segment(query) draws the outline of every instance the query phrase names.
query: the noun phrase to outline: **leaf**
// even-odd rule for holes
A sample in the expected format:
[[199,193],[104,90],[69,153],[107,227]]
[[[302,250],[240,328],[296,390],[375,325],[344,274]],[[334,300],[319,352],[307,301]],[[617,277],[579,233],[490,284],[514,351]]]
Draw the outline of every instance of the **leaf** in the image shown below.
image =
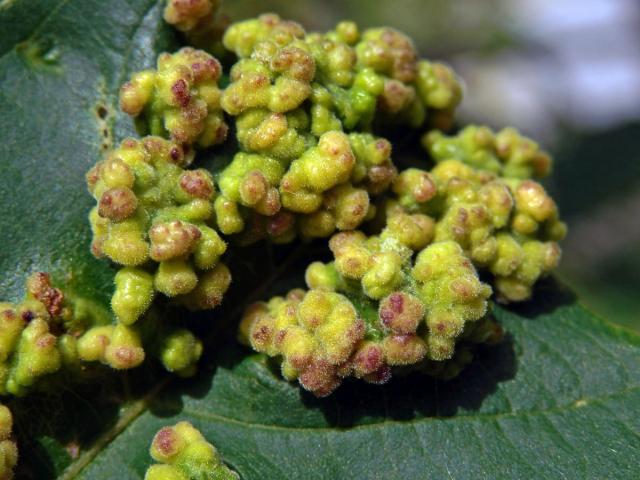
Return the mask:
[[[114,273],[108,262],[96,260],[89,252],[90,232],[87,215],[94,202],[85,186],[84,174],[109,147],[134,132],[129,118],[119,113],[117,107],[119,86],[134,71],[153,65],[158,53],[176,45],[173,33],[161,20],[162,7],[157,0],[1,0],[0,5],[0,204],[0,229],[3,235],[0,244],[0,301],[17,301],[22,297],[25,279],[32,271],[50,271],[65,290],[91,299],[108,311]],[[65,469],[78,441],[88,442],[118,415],[117,392],[109,379],[111,393],[100,406],[91,404],[76,392],[69,391],[60,399],[29,398],[11,403],[23,407],[14,411],[23,467],[36,479]],[[79,438],[70,430],[83,428]],[[93,413],[98,409],[101,413],[99,420]],[[66,426],[61,435],[59,425]]]
[[4,234],[0,247],[0,290],[5,300],[21,298],[26,273],[38,270],[49,271],[78,293],[97,299],[106,307],[111,292],[112,272],[107,263],[93,259],[88,248],[90,241],[87,216],[93,202],[85,187],[84,174],[114,142],[134,133],[129,119],[117,112],[117,91],[133,69],[138,70],[154,64],[156,56],[170,45],[171,36],[161,22],[161,7],[156,0],[109,1],[65,0],[7,0],[0,3],[0,127],[3,136],[0,145],[0,204],[2,208],[0,227]]
[[[154,432],[162,425],[186,419],[192,421],[218,447],[225,458],[245,479],[318,478],[396,479],[401,478],[636,478],[640,447],[640,338],[595,318],[553,282],[539,290],[534,301],[516,309],[496,308],[496,314],[511,336],[499,347],[482,349],[470,367],[456,380],[444,384],[416,374],[396,379],[382,388],[349,382],[328,399],[318,400],[283,380],[265,358],[238,347],[231,336],[208,339],[208,356],[198,377],[187,382],[138,371],[109,379],[99,385],[19,399],[16,424],[22,456],[18,478],[141,479],[150,462],[148,447]],[[90,255],[87,213],[93,202],[84,187],[84,173],[106,148],[132,133],[131,122],[116,111],[117,89],[130,72],[152,65],[158,52],[174,46],[172,34],[161,23],[161,5],[154,0],[0,0],[0,155],[0,225],[5,236],[0,246],[0,290],[4,299],[19,299],[27,272],[47,269],[77,292],[108,306],[113,270]],[[265,269],[252,262],[265,252],[239,252],[237,261],[247,274],[237,273],[233,295],[211,319],[233,321],[242,307],[252,281],[279,293],[300,282],[300,267],[309,260],[309,251],[296,251],[287,263],[280,258],[287,250],[268,250],[281,278],[272,286]],[[123,391],[133,400],[121,406]],[[265,298],[269,292],[258,290],[252,295]]]
[[352,383],[344,386],[332,397],[320,401],[281,379],[261,355],[248,356],[246,351],[229,349],[220,356],[219,366],[205,375],[194,385],[184,384],[148,402],[149,409],[134,420],[76,476],[63,477],[89,479],[142,478],[148,461],[147,446],[141,439],[149,439],[160,426],[180,420],[192,421],[220,450],[226,461],[246,479],[317,478],[395,479],[400,478],[636,478],[640,446],[640,368],[640,337],[606,324],[575,303],[570,293],[541,292],[535,302],[515,311],[497,307],[495,314],[511,335],[499,348],[485,348],[459,378],[446,384],[418,375],[410,375],[380,387]]

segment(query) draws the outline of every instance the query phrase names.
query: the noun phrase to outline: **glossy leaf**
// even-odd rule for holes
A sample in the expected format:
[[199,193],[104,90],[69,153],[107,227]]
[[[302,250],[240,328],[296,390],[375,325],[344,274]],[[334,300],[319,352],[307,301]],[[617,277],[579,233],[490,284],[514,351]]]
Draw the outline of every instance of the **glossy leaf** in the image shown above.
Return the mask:
[[[457,379],[444,384],[418,375],[396,378],[383,388],[349,382],[328,399],[318,400],[283,380],[265,358],[237,346],[231,333],[210,336],[203,369],[195,380],[175,380],[152,370],[111,377],[96,385],[15,400],[16,428],[22,454],[18,478],[141,479],[151,460],[147,450],[154,432],[162,425],[190,419],[218,447],[227,462],[246,479],[549,478],[636,478],[640,447],[640,337],[603,323],[579,305],[569,292],[550,281],[529,304],[515,309],[496,308],[496,315],[510,334],[500,347],[482,349],[470,367]],[[154,0],[7,0],[0,3],[0,195],[2,238],[0,245],[0,291],[4,300],[18,300],[27,272],[46,269],[76,293],[90,297],[108,308],[113,269],[90,255],[87,212],[93,203],[84,186],[84,173],[106,149],[133,132],[130,120],[117,112],[117,90],[129,73],[152,65],[159,52],[176,46],[174,35],[161,23],[161,4]],[[300,268],[313,252],[297,250],[286,263],[287,249],[273,250],[237,253],[238,268],[231,297],[212,320],[232,324],[248,298],[247,292],[258,285],[252,296],[267,297],[259,284],[277,294],[300,284]],[[224,158],[220,156],[208,165],[217,168]]]
[[231,350],[220,356],[219,365],[193,385],[170,389],[148,403],[149,409],[132,423],[78,475],[82,479],[142,478],[147,459],[146,447],[139,439],[149,438],[162,424],[188,419],[218,446],[226,461],[246,479],[316,479],[339,478],[378,479],[419,478],[635,478],[640,450],[640,367],[640,337],[605,324],[576,303],[570,293],[554,291],[558,286],[552,283],[551,290],[539,292],[536,301],[514,311],[496,307],[496,315],[510,334],[502,346],[484,349],[458,379],[443,384],[417,374],[395,379],[383,387],[349,383],[328,399],[318,400],[281,379],[262,356],[247,356],[247,351]]

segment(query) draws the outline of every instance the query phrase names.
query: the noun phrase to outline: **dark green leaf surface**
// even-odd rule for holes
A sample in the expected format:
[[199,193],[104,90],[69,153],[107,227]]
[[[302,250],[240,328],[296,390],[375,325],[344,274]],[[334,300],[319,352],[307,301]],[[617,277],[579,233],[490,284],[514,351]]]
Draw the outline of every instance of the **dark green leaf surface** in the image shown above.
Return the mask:
[[108,147],[132,132],[129,120],[117,112],[117,92],[131,71],[152,65],[158,52],[167,48],[170,37],[161,22],[161,8],[156,0],[116,0],[110,1],[64,0],[0,1],[0,133],[0,203],[2,210],[0,225],[3,236],[0,246],[0,290],[4,299],[20,299],[26,273],[38,270],[50,271],[79,293],[96,298],[105,304],[110,295],[112,274],[106,263],[93,259],[88,248],[90,242],[87,215],[93,201],[86,191],[84,174]]
[[[141,479],[150,461],[147,449],[154,432],[163,425],[185,419],[193,422],[219,448],[227,461],[246,479],[581,478],[637,478],[640,453],[640,338],[607,325],[576,304],[572,296],[552,285],[528,305],[515,310],[495,310],[510,336],[500,347],[481,350],[473,364],[457,380],[442,384],[417,375],[395,379],[383,388],[349,382],[329,399],[318,400],[282,380],[265,359],[232,344],[209,358],[197,380],[152,384],[137,381],[134,373],[128,384],[139,385],[132,402],[119,410],[113,383],[92,394],[65,392],[59,405],[46,398],[28,398],[22,420],[43,423],[35,448],[21,447],[23,476],[31,478]],[[90,255],[87,213],[93,203],[84,186],[84,173],[108,147],[133,133],[128,119],[117,113],[117,89],[132,71],[152,65],[158,52],[172,46],[172,36],[161,22],[161,8],[156,0],[0,0],[0,193],[2,240],[0,244],[0,291],[3,299],[18,300],[27,272],[47,269],[78,293],[95,299],[107,307],[113,270]],[[84,429],[84,435],[70,435],[44,425],[54,419]],[[296,275],[285,274],[273,293],[296,284]],[[241,305],[233,304],[225,310],[230,320]],[[254,277],[262,278],[265,273],[254,267]],[[234,287],[245,296],[242,285]]]

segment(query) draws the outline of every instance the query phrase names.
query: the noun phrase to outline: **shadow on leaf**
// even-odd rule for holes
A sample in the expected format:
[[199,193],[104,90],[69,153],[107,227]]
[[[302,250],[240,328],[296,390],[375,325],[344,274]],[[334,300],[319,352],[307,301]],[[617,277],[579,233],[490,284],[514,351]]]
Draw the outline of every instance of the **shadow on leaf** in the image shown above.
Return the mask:
[[386,385],[378,386],[354,380],[346,382],[327,398],[320,399],[303,390],[297,383],[283,380],[277,366],[263,355],[248,355],[248,350],[237,345],[228,347],[220,353],[217,369],[211,368],[201,371],[195,380],[174,382],[170,389],[166,389],[151,405],[152,413],[162,417],[189,416],[222,419],[249,424],[320,428],[347,428],[386,420],[407,421],[417,418],[463,415],[478,411],[486,398],[497,390],[499,383],[513,378],[518,367],[512,338],[508,334],[502,343],[494,347],[482,346],[477,349],[473,361],[452,381],[441,381],[420,373],[397,375]]
[[508,335],[502,343],[494,347],[483,346],[477,349],[473,361],[455,378],[449,381],[444,381],[416,372],[403,376],[395,375],[388,384],[381,386],[372,385],[357,381],[346,382],[336,392],[326,399],[318,399],[305,392],[301,394],[302,400],[306,407],[320,409],[329,424],[334,427],[345,428],[368,423],[376,423],[384,419],[392,419],[398,421],[409,421],[419,417],[445,417],[464,414],[477,411],[481,406],[485,398],[495,392],[499,383],[512,379],[516,375],[517,363],[512,338]]
[[110,439],[112,435],[117,436],[123,427],[117,425],[129,406],[145,405],[156,389],[165,386],[166,372],[156,363],[146,363],[141,368],[123,372],[117,372],[100,364],[79,374],[73,383],[63,378],[55,376],[51,377],[51,384],[24,397],[16,397],[6,402],[14,417],[14,432],[16,436],[21,460],[16,471],[16,478],[24,479],[45,480],[57,478],[76,459],[92,448],[98,440]]
[[[21,461],[16,472],[17,478],[43,480],[56,478],[80,452],[90,447],[101,434],[114,426],[117,421],[121,402],[126,389],[120,380],[112,375],[106,374],[99,382],[95,379],[88,384],[65,386],[60,384],[46,392],[34,392],[27,396],[13,399],[8,404],[14,417],[14,430],[18,443]],[[132,391],[125,394],[135,395]]]
[[531,299],[525,302],[506,305],[499,307],[511,311],[524,318],[533,319],[542,315],[548,315],[560,308],[574,304],[577,300],[576,296],[572,290],[554,277],[548,277],[539,281],[535,288],[534,293]]

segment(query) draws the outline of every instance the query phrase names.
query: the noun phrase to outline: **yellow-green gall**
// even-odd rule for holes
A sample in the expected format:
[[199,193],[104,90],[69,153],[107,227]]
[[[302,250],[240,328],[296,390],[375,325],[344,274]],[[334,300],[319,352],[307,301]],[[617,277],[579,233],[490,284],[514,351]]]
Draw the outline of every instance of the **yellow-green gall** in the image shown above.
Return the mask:
[[93,362],[98,361],[118,370],[133,368],[138,366],[144,361],[145,355],[140,339],[140,335],[131,327],[120,323],[116,325],[104,325],[91,328],[79,338],[77,343],[78,355],[82,361]]
[[4,363],[8,360],[14,349],[23,330],[26,325],[26,320],[22,318],[22,315],[18,315],[13,305],[4,303],[0,305],[0,360]]
[[104,358],[106,347],[109,345],[112,334],[115,327],[112,325],[106,325],[102,326],[97,326],[90,329],[78,339],[77,347],[79,356],[81,360],[90,362],[95,361],[102,361]]
[[417,53],[412,41],[404,34],[391,28],[377,28],[366,30],[363,34],[361,40],[355,47],[357,52],[359,65],[372,68],[377,72],[384,74],[389,77],[407,83],[412,82],[416,76]]
[[541,150],[538,144],[532,140],[522,135],[514,128],[505,128],[496,134],[495,141],[495,148],[498,155],[504,163],[504,167],[503,176],[508,177],[518,178],[545,177],[550,173],[552,165],[552,159],[545,151]]
[[193,375],[196,371],[196,365],[203,351],[203,347],[202,342],[195,337],[191,332],[185,329],[177,329],[163,338],[160,350],[160,359],[164,367],[169,371],[184,377]]
[[[413,227],[408,215],[414,211],[413,216],[427,214],[432,220],[433,241],[456,241],[478,268],[487,270],[494,275],[497,291],[511,289],[511,293],[499,295],[503,301],[517,301],[529,298],[535,279],[548,273],[548,269],[540,268],[538,275],[528,275],[528,281],[514,281],[511,276],[525,261],[522,246],[529,241],[548,242],[556,253],[549,256],[556,259],[546,263],[553,269],[559,258],[559,248],[556,242],[562,239],[566,233],[566,225],[560,220],[556,204],[539,183],[529,179],[505,178],[489,171],[486,161],[482,160],[481,150],[476,150],[478,164],[485,163],[485,168],[471,165],[471,161],[464,162],[457,158],[444,158],[429,172],[410,168],[400,173],[393,185],[394,199],[385,200],[378,216],[378,228],[382,227],[381,238],[394,237],[415,251],[425,246],[418,234],[421,230]],[[481,127],[469,127],[453,140],[443,137],[443,151],[457,152],[463,141],[477,146],[490,144],[494,134]],[[424,232],[430,230],[425,222]],[[444,148],[449,141],[452,147]]]
[[330,190],[324,194],[321,209],[308,215],[299,216],[299,229],[303,237],[327,237],[337,230],[352,230],[359,227],[369,215],[369,196],[366,190],[355,188],[350,184],[342,184]]
[[521,244],[511,235],[507,233],[499,233],[496,237],[496,246],[497,248],[495,257],[489,266],[490,272],[497,276],[509,276],[520,266],[524,259],[524,253]]
[[375,299],[379,299],[394,291],[403,280],[403,274],[402,270],[403,264],[403,257],[395,251],[383,251],[374,253],[371,257],[369,267],[361,280],[363,291],[368,297]]
[[176,297],[176,301],[191,310],[207,310],[212,309],[218,306],[222,303],[223,297],[231,283],[231,274],[227,266],[222,263],[218,263],[213,269],[207,271],[201,275],[195,288],[185,295]]
[[493,234],[494,230],[489,210],[481,203],[460,203],[451,207],[437,224],[435,231],[435,241],[441,241],[454,240],[468,253],[473,260],[481,264],[487,264],[495,255],[497,246]]
[[50,331],[50,326],[45,318],[33,318],[25,327],[16,346],[14,355],[15,359],[6,386],[8,393],[19,395],[25,391],[28,387],[32,386],[37,378],[57,371],[61,365],[61,355],[57,348],[57,339]]
[[238,203],[231,200],[221,195],[215,199],[214,205],[216,224],[222,233],[229,235],[230,234],[241,232],[245,226],[245,222],[243,217],[240,212]]
[[[452,355],[456,337],[461,334],[466,323],[483,318],[487,309],[487,300],[491,292],[490,287],[480,282],[475,269],[458,244],[452,241],[434,243],[420,251],[412,268],[410,263],[411,251],[392,238],[381,240],[375,237],[368,238],[359,232],[336,234],[330,243],[335,259],[335,270],[338,275],[348,279],[360,280],[359,287],[338,277],[327,281],[329,288],[348,293],[355,289],[368,297],[376,300],[381,298],[378,314],[380,321],[374,327],[395,335],[406,335],[415,333],[424,318],[428,331],[426,341],[433,335],[453,339],[449,344]],[[315,264],[307,271],[307,278],[321,286],[332,265]],[[442,350],[429,353],[433,360],[443,360],[451,355],[442,357]]]
[[[249,124],[264,131],[267,137],[276,138],[286,131],[282,118],[273,119],[254,117],[252,110],[265,110],[275,113],[284,113],[300,108],[310,119],[310,131],[316,138],[329,131],[370,131],[373,126],[385,126],[388,122],[419,128],[429,116],[431,126],[450,125],[454,110],[461,98],[460,82],[450,68],[442,64],[420,61],[412,41],[405,35],[391,28],[377,28],[366,30],[362,35],[353,22],[342,22],[329,32],[307,34],[301,26],[294,22],[285,21],[276,15],[264,15],[258,18],[236,23],[229,27],[224,38],[225,47],[235,53],[240,60],[231,69],[231,84],[223,93],[222,104],[227,113],[236,116],[245,112],[250,115]],[[244,138],[244,125],[238,130],[242,148],[260,153]],[[298,126],[296,135],[304,134]],[[290,132],[291,140],[296,136]],[[267,125],[259,126],[265,120]]]
[[283,206],[294,212],[310,213],[318,209],[322,202],[322,193],[348,180],[355,164],[355,158],[350,146],[349,138],[341,132],[334,131],[325,133],[320,137],[318,145],[309,149],[299,158],[293,161],[280,182],[280,191]]
[[75,346],[79,360],[86,362],[100,362],[117,369],[126,369],[133,368],[141,364],[145,357],[145,353],[141,345],[141,339],[137,330],[122,324],[92,326],[76,340]]
[[397,171],[391,160],[392,145],[389,141],[380,137],[375,137],[369,134],[351,133],[349,138],[352,150],[355,156],[356,162],[351,177],[354,184],[363,185],[370,194],[379,194],[387,190],[396,177]]
[[26,295],[24,300],[18,304],[0,303],[0,394],[24,395],[37,386],[42,377],[52,378],[53,374],[64,368],[77,366],[79,358],[76,338],[82,335],[87,328],[105,321],[107,313],[99,310],[90,302],[74,297],[70,299],[58,288],[53,287],[49,273],[38,272],[29,276],[26,282]]
[[561,250],[556,242],[541,242],[537,240],[530,240],[524,242],[518,252],[518,264],[508,273],[497,272],[497,268],[492,269],[496,275],[495,281],[498,299],[507,302],[514,302],[526,300],[531,297],[533,286],[539,278],[547,275],[557,267],[561,257]]
[[412,365],[421,361],[427,355],[427,345],[424,340],[417,335],[413,334],[395,334],[385,337],[382,343],[382,349],[386,363],[391,366],[399,366]]
[[437,193],[437,187],[434,178],[426,171],[415,168],[409,168],[402,171],[393,182],[392,189],[397,196],[397,200],[401,207],[411,212],[420,211],[422,205],[434,198]]
[[367,191],[359,188],[355,188],[348,184],[342,184],[330,190],[325,194],[323,202],[323,208],[332,213],[335,220],[335,226],[337,230],[352,230],[357,228],[368,217],[370,205]]
[[142,214],[132,218],[115,223],[104,222],[104,224],[99,220],[90,215],[90,219],[94,224],[93,230],[94,234],[94,241],[92,246],[92,250],[95,255],[99,257],[106,256],[116,263],[128,266],[136,266],[144,264],[148,259],[149,251],[149,247],[148,243],[145,239],[145,233],[143,229],[144,216]]
[[401,211],[395,213],[387,212],[386,226],[380,235],[381,239],[393,238],[397,240],[405,246],[414,251],[419,251],[430,243],[433,239],[435,226],[434,220],[429,216],[421,214],[408,214]]
[[415,333],[418,327],[424,318],[426,313],[425,306],[416,296],[405,292],[395,291],[380,301],[378,314],[383,327],[396,334],[405,335]]
[[394,291],[404,280],[405,273],[404,271],[411,254],[410,250],[401,244],[397,239],[390,237],[383,240],[376,237],[368,238],[360,232],[346,232],[332,236],[329,245],[335,257],[335,267],[338,273],[344,277],[361,281],[362,292],[370,298],[379,299]]
[[199,227],[200,233],[200,237],[195,246],[193,253],[193,260],[196,267],[202,270],[208,270],[213,268],[218,264],[218,260],[227,248],[226,244],[215,230],[205,225]]
[[115,369],[128,369],[136,367],[144,361],[145,353],[142,347],[139,333],[131,327],[121,324],[100,326],[91,328],[78,339],[77,347],[80,359],[86,361],[99,361]]
[[[221,172],[218,180],[221,192],[225,202],[230,202],[251,208],[261,214],[269,216],[274,215],[280,210],[281,206],[280,194],[278,188],[285,171],[285,166],[282,161],[266,156],[239,152],[234,157],[233,161]],[[233,209],[228,204],[222,204],[223,200],[219,200],[216,209],[218,225],[224,233],[238,233],[228,227],[229,222],[228,217],[233,217],[237,208]]]
[[[321,288],[307,291],[293,290],[284,297],[274,297],[267,303],[260,302],[249,307],[242,318],[238,334],[240,341],[280,362],[283,377],[289,381],[298,380],[302,386],[317,396],[329,395],[347,377],[360,378],[370,383],[381,384],[390,379],[394,368],[422,370],[441,377],[443,372],[448,372],[447,379],[456,376],[468,362],[456,362],[456,367],[450,365],[448,359],[457,358],[464,352],[468,361],[472,345],[478,343],[497,343],[502,337],[502,329],[486,317],[476,322],[474,318],[462,319],[463,327],[453,336],[437,335],[430,332],[431,308],[439,315],[442,322],[444,307],[431,300],[427,303],[419,292],[415,294],[402,290],[395,291],[379,302],[365,300],[355,284],[339,279],[339,273],[317,262],[307,269],[308,284],[319,283]],[[449,315],[459,319],[469,314],[458,297]],[[409,290],[423,288],[418,280],[403,283],[402,288]],[[337,275],[338,280],[328,279],[327,275]],[[342,294],[327,290],[338,289]],[[444,286],[442,282],[433,289]],[[437,282],[434,277],[428,282]]]
[[[333,131],[322,134],[317,145],[308,148],[290,164],[285,160],[264,155],[239,152],[219,176],[221,195],[215,202],[216,217],[220,230],[228,234],[245,232],[237,239],[244,244],[264,238],[280,243],[291,241],[298,234],[305,238],[327,237],[337,230],[349,230],[357,228],[365,221],[373,217],[375,211],[370,204],[369,192],[377,193],[387,188],[396,171],[389,158],[391,149],[388,141],[364,134],[349,137],[341,132]],[[352,142],[359,150],[357,157],[351,149]],[[359,174],[353,173],[358,164]]]
[[150,447],[150,455],[158,463],[149,467],[145,475],[145,480],[178,480],[201,479],[238,480],[239,476],[225,465],[215,447],[207,441],[197,429],[188,422],[182,421],[171,427],[164,427],[157,432]]
[[32,387],[39,378],[55,372],[61,367],[62,359],[57,343],[58,339],[52,332],[53,328],[64,328],[64,323],[72,314],[64,305],[64,298],[61,291],[51,286],[48,273],[35,273],[27,281],[27,295],[25,300],[20,304],[0,303],[0,364],[1,376],[0,393],[4,394],[23,395]]
[[[187,154],[185,148],[158,137],[146,137],[140,140],[127,139],[103,161],[98,163],[87,175],[88,188],[100,205],[89,214],[94,236],[92,251],[98,256],[105,256],[126,268],[116,276],[116,290],[111,304],[118,319],[128,325],[138,320],[148,308],[157,290],[171,297],[187,294],[197,287],[199,278],[215,267],[226,250],[226,243],[212,227],[217,213],[214,205],[215,191],[213,176],[204,169],[187,170],[182,168],[190,163],[193,153]],[[102,211],[105,196],[113,197],[112,192],[117,189],[127,191],[135,203],[136,209],[128,215],[104,215]]]
[[130,327],[121,324],[117,324],[114,328],[111,334],[110,341],[104,352],[104,361],[114,369],[127,369],[132,368],[141,364],[145,357],[140,338],[138,333]]
[[310,96],[311,107],[310,108],[311,133],[317,138],[327,131],[342,130],[342,123],[334,109],[334,100],[330,91],[319,83],[315,82],[312,85],[312,92]]
[[333,39],[335,41],[340,41],[352,46],[358,41],[360,37],[360,33],[358,27],[356,23],[351,21],[340,21],[336,26],[333,31],[329,31],[327,34],[327,38]]
[[230,73],[231,84],[223,91],[221,99],[222,108],[230,115],[238,115],[250,109],[259,108],[266,109],[273,112],[287,112],[297,108],[308,98],[312,91],[311,82],[315,74],[315,63],[304,43],[300,42],[290,45],[282,46],[274,41],[262,41],[255,45],[255,49],[251,57],[242,59],[233,66]]
[[201,236],[201,232],[196,226],[185,223],[179,220],[164,223],[163,222],[157,223],[149,229],[149,237],[151,245],[150,252],[150,258],[158,262],[166,261],[171,259],[185,256],[191,253]]
[[[496,254],[496,244],[495,235],[497,230],[506,226],[512,213],[514,202],[508,186],[498,179],[471,180],[458,176],[453,176],[445,181],[440,180],[439,198],[441,210],[441,216],[435,227],[435,241],[454,240],[459,243],[472,260],[478,264],[484,266],[491,262]],[[443,166],[460,166],[456,160],[439,164]]]
[[122,86],[120,93],[120,106],[123,111],[136,118],[136,124],[140,133],[169,137],[177,143],[205,147],[224,142],[228,128],[224,120],[221,107],[221,92],[217,84],[222,72],[221,64],[206,52],[186,47],[173,54],[164,53],[159,56],[156,70],[147,70],[134,74],[131,79]]
[[205,18],[210,15],[220,6],[221,0],[169,0],[166,5],[164,11],[164,20],[179,30],[185,32],[192,30]]
[[237,136],[239,143],[245,151],[258,153],[285,160],[291,160],[299,157],[309,147],[316,141],[310,135],[304,133],[309,128],[309,119],[306,113],[301,109],[294,110],[285,114],[262,109],[251,109],[239,115],[236,120]]
[[353,84],[347,89],[334,84],[323,85],[319,83],[314,83],[311,98],[311,131],[317,136],[328,131],[339,129],[349,130],[369,128],[375,116],[377,105],[377,100],[384,90],[384,80],[369,67],[358,71],[353,78]]
[[369,269],[371,262],[372,252],[367,247],[366,242],[367,238],[361,231],[339,233],[335,235],[330,239],[329,246],[335,258],[335,268],[343,277],[353,279],[361,279]]
[[457,135],[449,137],[437,130],[429,131],[422,139],[423,144],[436,162],[452,159],[458,160],[470,166],[498,174],[502,171],[502,164],[495,151],[495,135],[488,127],[471,125],[461,130]]
[[295,22],[283,20],[276,14],[263,14],[257,18],[235,23],[228,28],[223,39],[225,47],[235,53],[238,57],[243,58],[250,57],[254,50],[256,44],[267,40],[272,41],[278,45],[287,45],[298,39],[302,39],[305,35],[305,31],[303,27]]
[[341,295],[331,292],[313,290],[306,294],[298,307],[298,320],[300,324],[312,333],[319,346],[321,357],[331,364],[336,365],[347,360],[354,346],[364,333],[364,326],[352,305]]
[[482,182],[494,177],[491,174],[475,169],[456,159],[448,159],[436,164],[429,172],[438,185],[446,186],[451,181],[463,180],[471,182]]
[[119,321],[128,325],[134,323],[150,306],[154,297],[155,292],[153,284],[153,276],[141,269],[137,268],[128,267],[120,270],[116,273],[115,280],[115,291],[111,301],[111,305],[114,312]]
[[446,112],[450,112],[461,102],[462,96],[462,89],[460,80],[452,69],[443,63],[420,60],[417,65],[417,75],[415,83],[418,94],[424,104],[427,108]]
[[461,100],[461,85],[454,72],[444,64],[419,59],[412,41],[405,35],[391,28],[376,28],[365,31],[355,47],[357,55],[357,66],[361,71],[370,70],[376,75],[383,86],[376,94],[377,99],[378,121],[381,125],[402,124],[418,129],[428,118],[430,125],[445,129],[451,128],[454,110]]
[[298,222],[299,232],[303,238],[321,238],[330,236],[336,229],[336,220],[334,216],[329,210],[322,209],[307,215],[301,215]]
[[469,125],[453,136],[447,136],[437,130],[426,133],[422,140],[424,146],[436,162],[452,159],[456,159],[474,168],[494,173],[505,178],[511,178],[524,179],[536,177],[544,177],[550,173],[552,162],[551,157],[532,140],[523,136],[516,130],[512,128],[506,128],[496,133],[484,126]]
[[508,185],[498,180],[491,180],[481,186],[477,192],[477,196],[480,202],[485,205],[491,216],[491,220],[495,228],[502,228],[507,226],[514,206],[514,200]]
[[321,289],[333,291],[337,288],[340,278],[333,264],[327,264],[317,261],[310,264],[305,271],[305,282],[310,289]]
[[514,232],[522,235],[539,237],[543,239],[554,240],[561,240],[566,235],[566,227],[559,219],[557,207],[554,201],[540,184],[531,180],[525,180],[511,185],[515,202],[515,210],[511,222],[511,227]]
[[448,349],[449,341],[461,334],[466,322],[476,321],[487,313],[487,300],[491,293],[491,288],[479,280],[475,269],[458,244],[452,241],[445,241],[432,244],[420,252],[416,259],[412,274],[418,283],[417,294],[427,307],[426,322],[429,330],[428,343],[431,347],[432,337],[437,337],[439,346],[436,350],[429,348],[429,357],[435,360],[450,358],[453,353],[453,342]]
[[341,87],[348,87],[352,84],[355,73],[355,66],[357,59],[355,50],[338,35],[324,34],[308,34],[305,40],[309,46],[317,67],[316,75],[316,79],[325,84],[334,84]]
[[[469,352],[474,343],[496,343],[502,336],[502,330],[486,318],[491,288],[481,282],[471,261],[455,241],[434,243],[421,250],[413,262],[413,251],[392,235],[368,237],[359,230],[334,234],[329,243],[335,261],[327,264],[315,262],[308,266],[305,277],[309,292],[291,291],[286,298],[276,296],[268,302],[253,305],[245,312],[238,334],[242,342],[272,357],[282,358],[281,369],[283,376],[290,380],[298,379],[301,385],[319,396],[327,395],[340,384],[341,379],[351,376],[376,384],[387,382],[395,367],[422,369],[436,375],[447,373],[447,379],[458,373],[466,363],[455,361],[455,368],[448,363],[459,356],[458,350]],[[473,327],[477,321],[483,327]]]
[[283,375],[292,380],[298,378],[302,386],[318,396],[328,395],[339,385],[338,370],[340,365],[348,361],[358,343],[364,336],[364,324],[351,303],[342,295],[324,290],[312,290],[306,293],[297,291],[290,292],[286,298],[276,297],[267,304],[257,304],[248,309],[241,323],[242,338],[246,339],[254,349],[272,356],[281,356]]
[[18,451],[16,442],[11,438],[13,427],[13,418],[9,409],[4,405],[0,404],[0,477],[4,480],[11,480],[14,474],[13,472],[18,460]]
[[154,287],[159,291],[170,297],[186,294],[192,291],[198,285],[198,277],[192,266],[187,262],[181,259],[174,259],[161,262],[154,276]]

